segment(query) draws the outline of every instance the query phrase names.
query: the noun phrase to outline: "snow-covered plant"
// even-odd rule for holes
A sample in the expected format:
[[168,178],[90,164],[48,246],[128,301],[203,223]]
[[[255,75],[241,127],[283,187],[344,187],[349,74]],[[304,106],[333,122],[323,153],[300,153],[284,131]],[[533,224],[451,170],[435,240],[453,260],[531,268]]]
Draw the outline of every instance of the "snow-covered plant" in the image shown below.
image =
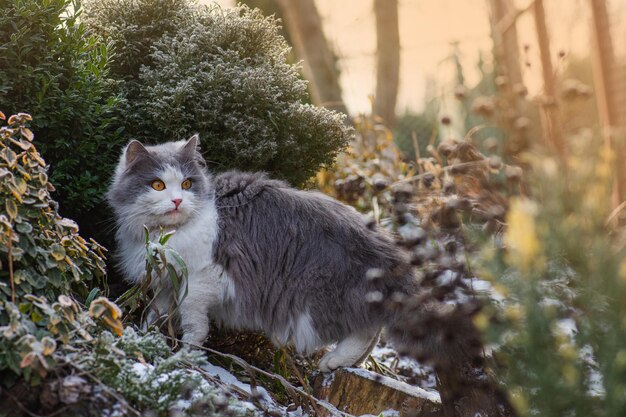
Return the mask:
[[217,385],[209,383],[201,374],[189,367],[207,364],[205,356],[201,351],[190,351],[185,348],[173,354],[162,335],[157,332],[139,334],[128,326],[119,338],[108,332],[102,332],[97,339],[94,349],[72,356],[76,367],[84,371],[94,379],[119,393],[133,408],[146,412],[150,411],[160,416],[167,416],[175,410],[190,415],[224,415],[233,416],[246,415],[250,412]]

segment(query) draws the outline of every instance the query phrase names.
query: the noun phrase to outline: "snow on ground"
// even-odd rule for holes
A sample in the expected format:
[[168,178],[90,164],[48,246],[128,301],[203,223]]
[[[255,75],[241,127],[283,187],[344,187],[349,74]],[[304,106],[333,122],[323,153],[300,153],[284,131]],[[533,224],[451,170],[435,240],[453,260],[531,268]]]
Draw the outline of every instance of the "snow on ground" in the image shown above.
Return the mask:
[[440,403],[441,401],[439,393],[435,391],[431,391],[399,381],[398,380],[372,373],[361,368],[347,368],[346,370],[363,378],[375,381],[385,386],[412,396],[417,397],[424,398],[434,403]]
[[[254,395],[266,410],[271,411],[273,415],[279,415],[289,417],[303,417],[307,415],[300,407],[293,411],[289,411],[286,406],[277,403],[271,396],[265,388],[258,386],[254,389],[248,384],[240,381],[237,377],[227,370],[210,363],[202,367],[208,374],[219,379],[223,383],[235,387],[240,391],[246,393],[251,399]],[[265,410],[261,410],[254,404],[250,401],[247,402],[251,407],[250,409],[254,411],[257,416],[266,415]]]
[[371,356],[379,363],[390,369],[397,374],[400,380],[409,384],[432,392],[436,392],[436,382],[434,370],[430,366],[424,365],[410,358],[400,356],[394,349],[383,344],[379,344],[372,351]]

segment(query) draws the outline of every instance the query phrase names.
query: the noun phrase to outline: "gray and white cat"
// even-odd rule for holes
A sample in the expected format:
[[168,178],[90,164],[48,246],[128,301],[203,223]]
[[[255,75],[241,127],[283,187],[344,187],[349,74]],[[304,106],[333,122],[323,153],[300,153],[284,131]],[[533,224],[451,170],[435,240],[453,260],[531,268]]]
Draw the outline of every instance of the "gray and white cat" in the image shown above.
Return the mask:
[[[300,191],[258,173],[227,172],[214,176],[209,174],[198,148],[200,140],[195,136],[188,140],[147,147],[134,140],[124,148],[107,197],[116,214],[118,253],[121,268],[129,281],[135,283],[144,279],[145,258],[144,225],[156,236],[160,228],[177,231],[168,243],[185,259],[189,272],[187,296],[182,299],[180,309],[180,324],[185,342],[201,344],[208,334],[210,318],[219,324],[235,328],[264,331],[277,345],[292,343],[298,351],[307,354],[337,341],[337,348],[325,354],[318,367],[323,371],[360,363],[375,345],[382,327],[392,319],[392,314],[367,302],[367,296],[387,297],[395,293],[409,294],[416,293],[417,285],[406,258],[389,237],[352,208],[318,192]],[[159,312],[167,311],[169,297],[181,295],[168,288],[155,302]],[[147,320],[156,319],[153,313]]]

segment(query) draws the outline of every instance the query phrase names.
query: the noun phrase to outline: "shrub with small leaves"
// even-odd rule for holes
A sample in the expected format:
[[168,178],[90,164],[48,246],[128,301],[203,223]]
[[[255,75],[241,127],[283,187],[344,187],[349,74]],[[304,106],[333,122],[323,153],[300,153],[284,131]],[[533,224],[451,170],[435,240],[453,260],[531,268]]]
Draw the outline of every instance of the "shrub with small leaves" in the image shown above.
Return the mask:
[[[54,362],[51,357],[57,342],[67,343],[73,335],[89,340],[88,328],[94,324],[90,316],[78,307],[71,294],[86,297],[90,285],[96,284],[105,274],[104,249],[94,241],[87,242],[79,234],[75,223],[58,215],[56,202],[49,195],[54,188],[48,179],[46,165],[33,143],[34,135],[26,125],[31,119],[30,115],[22,113],[9,117],[7,125],[0,127],[0,206],[3,212],[0,216],[0,329],[0,372],[10,369],[16,374],[27,373],[26,369],[36,369],[42,377]],[[111,323],[115,324],[115,318],[111,317]],[[0,112],[0,119],[6,119]]]
[[[228,9],[217,7],[194,7],[183,1],[183,15],[164,6],[173,0],[160,0],[155,2],[120,0],[106,0],[88,3],[87,13],[90,26],[114,40],[123,62],[113,63],[123,72],[122,92],[128,97],[125,128],[131,137],[151,143],[183,138],[197,132],[203,140],[203,155],[219,169],[263,170],[297,185],[304,184],[321,166],[328,165],[346,144],[350,134],[340,114],[306,104],[307,94],[306,82],[298,76],[298,67],[287,62],[289,49],[280,34],[276,21],[244,6]],[[123,51],[146,50],[150,41],[149,55],[132,55]],[[154,23],[163,21],[165,14],[173,19],[162,27]],[[147,27],[152,28],[143,39],[138,36]],[[135,11],[121,12],[115,9]]]

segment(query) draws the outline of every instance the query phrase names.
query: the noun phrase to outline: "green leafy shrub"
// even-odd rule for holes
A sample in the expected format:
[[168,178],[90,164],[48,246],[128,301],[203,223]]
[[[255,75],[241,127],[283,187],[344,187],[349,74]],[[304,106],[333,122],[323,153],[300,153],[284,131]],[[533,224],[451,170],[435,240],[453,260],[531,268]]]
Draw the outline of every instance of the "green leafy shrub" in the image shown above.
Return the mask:
[[8,125],[0,127],[0,206],[3,212],[0,217],[0,330],[3,336],[0,340],[0,373],[10,368],[15,374],[29,376],[30,370],[35,369],[42,377],[54,363],[52,356],[58,342],[67,343],[73,334],[89,340],[88,328],[95,325],[89,314],[80,311],[71,294],[86,296],[89,284],[93,285],[104,276],[104,249],[94,241],[86,242],[79,234],[75,222],[60,217],[57,211],[57,204],[49,195],[54,188],[48,179],[47,167],[33,144],[34,133],[25,125],[32,118],[24,113],[9,117]]
[[419,148],[419,156],[429,156],[427,149],[427,145],[435,145],[438,140],[439,133],[436,119],[433,115],[426,113],[416,114],[407,112],[399,117],[394,128],[394,140],[399,149],[407,160],[415,160],[417,155],[413,140],[414,135]]
[[626,410],[626,270],[623,229],[612,225],[616,212],[611,213],[610,200],[615,160],[606,147],[599,150],[595,139],[583,134],[571,139],[570,155],[566,161],[559,161],[550,157],[532,157],[530,161],[534,173],[530,178],[532,198],[514,198],[506,219],[507,227],[503,238],[506,248],[487,245],[479,274],[492,279],[501,296],[490,317],[488,330],[496,347],[497,370],[503,379],[520,416],[536,415],[555,416],[623,416]]
[[[264,18],[259,11],[243,7],[224,9],[217,7],[195,8],[185,2],[177,2],[179,9],[167,9],[172,0],[161,0],[154,2],[108,0],[87,3],[88,23],[97,31],[113,39],[120,54],[114,66],[118,75],[125,80],[121,87],[128,100],[124,127],[131,137],[153,143],[186,137],[196,132],[200,133],[204,155],[220,169],[264,170],[295,184],[302,184],[322,166],[330,163],[339,150],[346,145],[349,134],[339,114],[305,104],[307,96],[306,83],[298,78],[298,67],[287,63],[288,48],[273,18]],[[150,53],[138,56],[132,51],[144,51],[150,42]],[[165,19],[166,25],[157,24]]]
[[112,82],[107,77],[107,67],[111,57],[110,46],[88,32],[84,24],[79,21],[80,10],[79,3],[71,0],[5,0],[0,9],[0,108],[9,113],[27,112],[34,116],[32,126],[37,131],[38,145],[44,157],[52,166],[50,173],[51,179],[58,187],[58,199],[63,213],[79,220],[91,209],[101,206],[102,196],[110,175],[110,168],[118,156],[121,137],[117,131],[120,127],[112,111],[118,103],[114,96]]

